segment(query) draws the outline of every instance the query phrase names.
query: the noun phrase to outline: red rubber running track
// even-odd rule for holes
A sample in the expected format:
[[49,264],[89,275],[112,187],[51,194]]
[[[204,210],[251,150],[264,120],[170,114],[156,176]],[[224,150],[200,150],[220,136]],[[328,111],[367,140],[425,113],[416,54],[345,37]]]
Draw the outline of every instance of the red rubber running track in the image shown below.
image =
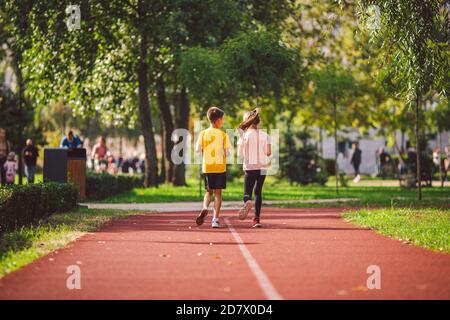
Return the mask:
[[[403,243],[350,224],[340,218],[341,209],[327,208],[305,209],[286,209],[264,208],[263,213],[264,229],[250,229],[250,221],[239,222],[234,211],[223,212],[222,229],[211,229],[208,219],[203,226],[197,227],[194,222],[197,212],[149,214],[134,216],[112,222],[97,232],[86,235],[73,242],[66,248],[50,254],[0,280],[0,299],[450,299],[450,255],[437,253]],[[66,282],[68,275],[66,271],[69,265],[79,265],[81,272],[81,289],[67,290]],[[375,264],[381,269],[381,289],[367,289],[367,267]]]

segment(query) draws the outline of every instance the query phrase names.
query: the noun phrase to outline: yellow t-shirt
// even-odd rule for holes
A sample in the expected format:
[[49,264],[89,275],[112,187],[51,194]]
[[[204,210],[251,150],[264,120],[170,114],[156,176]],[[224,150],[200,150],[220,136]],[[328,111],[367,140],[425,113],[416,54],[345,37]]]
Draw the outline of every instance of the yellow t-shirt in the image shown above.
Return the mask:
[[202,173],[221,173],[226,172],[226,155],[227,149],[230,149],[230,142],[228,137],[226,133],[219,129],[210,127],[210,128],[201,131],[200,136],[197,142],[197,148],[202,151]]

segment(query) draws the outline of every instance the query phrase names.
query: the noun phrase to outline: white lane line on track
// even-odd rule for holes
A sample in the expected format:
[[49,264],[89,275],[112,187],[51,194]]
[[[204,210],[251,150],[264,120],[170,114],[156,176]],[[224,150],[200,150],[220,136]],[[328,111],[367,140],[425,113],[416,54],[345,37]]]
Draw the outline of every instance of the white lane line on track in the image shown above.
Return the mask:
[[259,265],[245,245],[240,236],[229,221],[228,216],[225,220],[227,226],[237,243],[240,250],[256,279],[267,299],[272,300],[283,300],[282,296],[279,294]]

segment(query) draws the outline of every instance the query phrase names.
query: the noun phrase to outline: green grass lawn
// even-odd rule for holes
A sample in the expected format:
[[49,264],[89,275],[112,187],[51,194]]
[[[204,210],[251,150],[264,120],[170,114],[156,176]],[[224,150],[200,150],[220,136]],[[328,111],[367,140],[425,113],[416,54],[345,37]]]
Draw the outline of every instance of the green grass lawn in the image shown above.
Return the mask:
[[77,209],[65,214],[57,214],[53,215],[48,219],[35,226],[26,227],[10,232],[5,233],[0,239],[0,277],[1,277],[17,269],[50,252],[63,247],[73,240],[87,232],[93,231],[106,222],[118,218],[124,217],[136,213],[118,210]]
[[[352,186],[345,188],[341,188],[338,196],[332,186],[298,186],[294,185],[268,177],[263,190],[263,196],[265,200],[287,200],[293,202],[282,206],[304,206],[307,200],[318,199],[354,198],[354,201],[342,203],[340,202],[323,204],[327,206],[354,205],[364,206],[367,205],[415,205],[419,204],[425,206],[430,205],[437,206],[435,205],[445,206],[450,204],[450,187],[441,188],[437,187],[423,189],[423,201],[419,203],[416,199],[416,190],[397,187],[359,186]],[[102,201],[108,203],[147,203],[187,201],[200,201],[202,197],[199,192],[199,182],[191,179],[188,187],[175,187],[171,185],[162,185],[156,188],[136,188],[123,194],[108,198]],[[243,193],[243,183],[242,179],[237,179],[232,182],[227,182],[227,188],[223,194],[223,200],[241,200]],[[203,192],[203,184],[200,191]]]
[[[43,182],[43,176],[42,172],[39,172],[35,174],[35,183],[39,183]],[[27,178],[25,174],[23,176],[23,184],[27,184]],[[18,184],[19,182],[19,178],[18,173],[15,178],[15,184]]]
[[376,230],[382,234],[410,243],[437,251],[450,253],[450,209],[420,208],[381,208],[379,209],[367,209],[351,211],[344,214],[344,219],[350,222],[364,227],[368,227]]

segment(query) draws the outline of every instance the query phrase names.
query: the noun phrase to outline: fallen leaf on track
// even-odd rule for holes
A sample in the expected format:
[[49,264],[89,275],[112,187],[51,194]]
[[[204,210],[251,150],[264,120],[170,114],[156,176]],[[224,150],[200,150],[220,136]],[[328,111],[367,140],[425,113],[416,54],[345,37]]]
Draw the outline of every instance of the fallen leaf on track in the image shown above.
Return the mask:
[[368,290],[367,286],[362,285],[358,285],[358,286],[352,288],[353,291],[357,291],[361,292],[368,291]]

